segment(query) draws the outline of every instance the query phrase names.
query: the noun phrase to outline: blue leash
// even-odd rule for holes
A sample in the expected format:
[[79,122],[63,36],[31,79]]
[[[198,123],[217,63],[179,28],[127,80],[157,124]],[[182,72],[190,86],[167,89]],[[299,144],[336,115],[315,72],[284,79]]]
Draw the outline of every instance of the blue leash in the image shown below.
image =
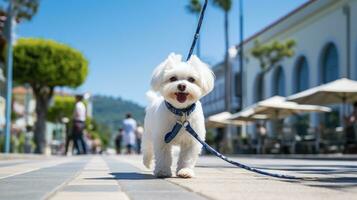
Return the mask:
[[192,105],[185,109],[178,109],[174,107],[169,103],[165,101],[166,106],[170,112],[174,113],[176,115],[182,117],[181,121],[177,121],[172,130],[165,135],[164,139],[166,143],[170,143],[176,136],[183,127],[184,127],[187,132],[192,136],[200,143],[201,143],[206,150],[225,161],[231,164],[249,171],[264,175],[282,179],[303,180],[304,178],[295,177],[295,176],[277,174],[264,171],[239,163],[228,158],[220,153],[210,146],[204,141],[202,140],[191,126],[187,118],[193,111],[195,108],[195,104]]
[[[177,121],[173,128],[171,132],[167,133],[164,138],[166,143],[170,143],[176,136],[183,126],[187,132],[192,136],[200,143],[201,143],[206,150],[225,161],[231,164],[249,171],[264,175],[273,177],[277,178],[286,179],[301,180],[306,178],[301,178],[293,176],[276,174],[267,172],[254,168],[248,166],[234,161],[228,158],[217,151],[201,139],[191,126],[187,120],[187,116],[191,114],[195,108],[195,104],[192,105],[185,109],[178,109],[172,106],[172,105],[165,101],[166,106],[170,111],[176,115],[181,117],[181,121]],[[199,34],[205,13],[208,4],[208,0],[205,0],[204,4],[200,13],[198,24],[196,30],[187,59],[188,61],[192,54],[196,44],[197,39],[199,38]]]

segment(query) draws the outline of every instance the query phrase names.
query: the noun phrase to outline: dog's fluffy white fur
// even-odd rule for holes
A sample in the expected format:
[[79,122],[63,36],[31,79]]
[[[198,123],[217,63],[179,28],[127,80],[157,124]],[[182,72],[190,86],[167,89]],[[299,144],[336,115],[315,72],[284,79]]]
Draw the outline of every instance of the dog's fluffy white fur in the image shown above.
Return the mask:
[[150,168],[153,159],[155,162],[154,175],[158,177],[171,177],[172,153],[172,145],[180,146],[180,150],[176,173],[178,177],[186,178],[190,178],[194,176],[194,167],[202,146],[188,133],[182,128],[175,138],[168,144],[165,143],[164,138],[165,134],[171,131],[176,122],[179,118],[168,110],[164,102],[165,100],[176,108],[185,108],[196,102],[196,109],[189,115],[188,120],[193,128],[198,134],[204,140],[206,132],[204,124],[204,118],[201,104],[198,100],[213,90],[214,84],[214,75],[207,65],[200,60],[197,56],[193,56],[186,62],[182,61],[182,56],[171,53],[168,58],[155,69],[152,76],[151,85],[152,90],[147,93],[150,103],[146,109],[145,124],[145,131],[142,142],[143,156],[143,162],[146,167]]

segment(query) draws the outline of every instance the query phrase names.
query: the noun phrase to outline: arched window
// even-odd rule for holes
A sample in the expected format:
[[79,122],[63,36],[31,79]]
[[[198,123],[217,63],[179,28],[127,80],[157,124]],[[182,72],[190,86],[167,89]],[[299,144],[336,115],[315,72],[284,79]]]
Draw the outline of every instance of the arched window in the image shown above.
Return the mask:
[[258,74],[260,75],[257,75],[255,83],[255,102],[257,102],[263,100],[264,95],[263,84],[263,74]]
[[322,83],[327,83],[335,80],[338,79],[339,75],[339,69],[338,62],[339,64],[337,49],[335,45],[331,43],[329,44],[328,44],[323,53],[322,60]]
[[280,66],[276,69],[274,79],[273,78],[274,83],[274,90],[273,94],[275,95],[284,96],[286,95],[285,90],[285,76],[283,70],[281,66]]
[[303,57],[300,57],[297,63],[296,70],[296,79],[295,86],[296,84],[295,91],[295,92],[299,92],[308,89],[309,85],[309,81],[308,64],[306,59],[303,55]]

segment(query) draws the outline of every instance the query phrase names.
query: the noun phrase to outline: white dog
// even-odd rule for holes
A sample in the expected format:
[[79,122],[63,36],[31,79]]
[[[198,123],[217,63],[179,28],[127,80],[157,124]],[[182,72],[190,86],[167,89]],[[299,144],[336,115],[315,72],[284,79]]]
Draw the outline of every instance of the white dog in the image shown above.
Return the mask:
[[[177,176],[184,178],[190,178],[194,176],[193,169],[202,147],[190,134],[186,132],[185,128],[181,128],[177,135],[171,142],[167,143],[164,140],[165,135],[172,130],[175,124],[183,118],[173,113],[172,109],[169,109],[168,105],[178,110],[187,108],[191,108],[195,104],[186,119],[197,133],[201,139],[204,139],[206,132],[204,124],[204,118],[201,104],[198,100],[213,90],[214,82],[214,75],[207,65],[200,61],[198,57],[192,56],[189,61],[183,63],[181,55],[172,54],[154,70],[151,82],[152,91],[148,91],[147,95],[150,100],[150,105],[146,108],[145,125],[145,131],[142,142],[143,154],[143,164],[149,168],[154,157],[155,163],[154,175],[157,177],[171,177],[172,153],[172,145],[176,145],[180,147],[180,152],[176,172]],[[160,95],[155,94],[159,91]]]

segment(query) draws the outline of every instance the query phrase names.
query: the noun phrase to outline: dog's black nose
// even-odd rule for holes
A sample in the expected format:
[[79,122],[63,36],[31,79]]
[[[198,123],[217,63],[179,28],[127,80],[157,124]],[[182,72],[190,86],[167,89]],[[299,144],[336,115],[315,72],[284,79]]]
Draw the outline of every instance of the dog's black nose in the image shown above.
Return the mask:
[[187,86],[183,84],[179,84],[177,87],[179,91],[185,91],[186,87]]

